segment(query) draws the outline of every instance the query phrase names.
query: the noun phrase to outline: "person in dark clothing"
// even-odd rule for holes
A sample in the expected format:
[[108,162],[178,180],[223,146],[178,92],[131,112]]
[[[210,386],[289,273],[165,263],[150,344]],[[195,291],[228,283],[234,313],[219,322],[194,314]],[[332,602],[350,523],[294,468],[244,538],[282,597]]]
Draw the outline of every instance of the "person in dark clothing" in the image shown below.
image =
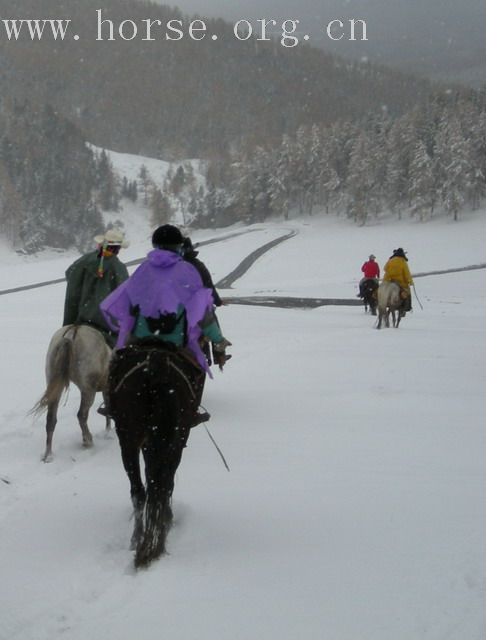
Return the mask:
[[116,229],[110,229],[105,234],[94,237],[98,249],[83,256],[74,262],[66,271],[67,284],[64,309],[63,326],[71,324],[85,324],[100,330],[111,348],[115,345],[116,335],[109,327],[99,307],[100,303],[123,282],[128,278],[128,272],[126,266],[118,259],[119,250],[128,246],[123,233]]
[[212,291],[215,307],[221,307],[224,303],[217,291],[214,284],[210,273],[205,264],[199,259],[197,257],[199,253],[195,248],[190,238],[185,236],[182,247],[184,259],[196,268],[200,275],[204,286]]
[[[212,292],[215,307],[221,307],[224,303],[216,289],[209,271],[205,264],[200,260],[197,257],[199,253],[194,247],[190,238],[185,236],[182,248],[184,260],[188,262],[194,266],[198,272],[205,287],[210,289]],[[209,343],[203,340],[201,344],[201,347],[209,365],[211,365],[213,360]],[[218,320],[215,315],[216,323]]]

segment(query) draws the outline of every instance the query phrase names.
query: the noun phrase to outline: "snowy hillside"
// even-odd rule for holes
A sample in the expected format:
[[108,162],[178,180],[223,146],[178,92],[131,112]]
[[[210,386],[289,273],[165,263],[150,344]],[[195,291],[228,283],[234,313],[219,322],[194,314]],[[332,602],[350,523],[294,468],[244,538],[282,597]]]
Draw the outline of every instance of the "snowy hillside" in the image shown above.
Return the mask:
[[[420,302],[397,330],[375,331],[373,318],[358,307],[322,307],[311,311],[227,305],[218,314],[225,334],[233,343],[233,360],[207,384],[205,405],[212,415],[209,427],[231,466],[228,474],[202,427],[193,430],[177,476],[174,497],[175,524],[168,538],[169,553],[148,570],[133,573],[129,541],[132,527],[129,489],[115,436],[105,437],[103,419],[93,411],[90,421],[96,447],[83,451],[76,415],[80,395],[74,387],[60,410],[51,465],[40,462],[45,440],[44,419],[34,421],[26,414],[43,391],[45,350],[62,316],[64,284],[2,296],[0,311],[3,368],[0,416],[0,557],[3,589],[0,601],[0,640],[128,640],[301,639],[310,640],[483,640],[486,633],[485,591],[486,585],[486,510],[483,497],[486,475],[486,433],[484,415],[486,375],[486,270],[417,278]],[[373,251],[381,265],[398,245],[408,250],[412,273],[486,262],[484,211],[455,224],[448,219],[419,225],[405,222],[358,228],[333,216],[255,226],[254,231],[201,247],[201,256],[217,280],[228,274],[249,252],[293,228],[298,234],[263,256],[223,297],[257,294],[355,297],[362,262]],[[0,255],[0,288],[59,278],[75,255],[53,255],[28,259],[10,255],[5,248]],[[127,232],[132,244],[120,257],[126,260],[142,257],[149,247],[150,225],[126,209]],[[227,235],[226,231],[195,233],[196,241]]]

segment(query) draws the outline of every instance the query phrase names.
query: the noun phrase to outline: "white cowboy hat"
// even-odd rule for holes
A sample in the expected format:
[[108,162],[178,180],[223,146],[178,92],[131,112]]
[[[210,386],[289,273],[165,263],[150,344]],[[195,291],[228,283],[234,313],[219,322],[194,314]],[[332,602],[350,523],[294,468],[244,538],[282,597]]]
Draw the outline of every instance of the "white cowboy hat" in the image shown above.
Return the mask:
[[129,243],[124,239],[124,233],[118,229],[114,228],[108,230],[102,235],[98,235],[94,237],[94,241],[98,244],[106,244],[107,246],[114,245],[120,246],[123,248],[129,247]]

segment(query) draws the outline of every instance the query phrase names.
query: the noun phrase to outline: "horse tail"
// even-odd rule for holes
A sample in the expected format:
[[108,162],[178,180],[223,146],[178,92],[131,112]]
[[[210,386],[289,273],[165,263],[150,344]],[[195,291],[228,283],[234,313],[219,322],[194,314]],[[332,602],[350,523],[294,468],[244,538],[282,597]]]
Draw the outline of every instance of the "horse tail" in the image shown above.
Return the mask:
[[47,388],[42,396],[29,413],[35,415],[39,415],[53,402],[59,400],[63,392],[68,389],[70,381],[70,372],[73,355],[73,344],[71,339],[64,336],[50,348],[47,360],[48,380]]

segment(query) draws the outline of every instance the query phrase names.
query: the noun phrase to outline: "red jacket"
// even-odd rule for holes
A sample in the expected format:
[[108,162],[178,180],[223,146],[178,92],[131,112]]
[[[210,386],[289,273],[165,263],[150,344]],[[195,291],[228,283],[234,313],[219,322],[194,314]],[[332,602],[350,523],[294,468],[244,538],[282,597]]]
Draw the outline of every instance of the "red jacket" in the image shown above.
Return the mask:
[[364,274],[364,278],[380,278],[380,269],[378,263],[375,261],[369,260],[363,264],[361,270]]

